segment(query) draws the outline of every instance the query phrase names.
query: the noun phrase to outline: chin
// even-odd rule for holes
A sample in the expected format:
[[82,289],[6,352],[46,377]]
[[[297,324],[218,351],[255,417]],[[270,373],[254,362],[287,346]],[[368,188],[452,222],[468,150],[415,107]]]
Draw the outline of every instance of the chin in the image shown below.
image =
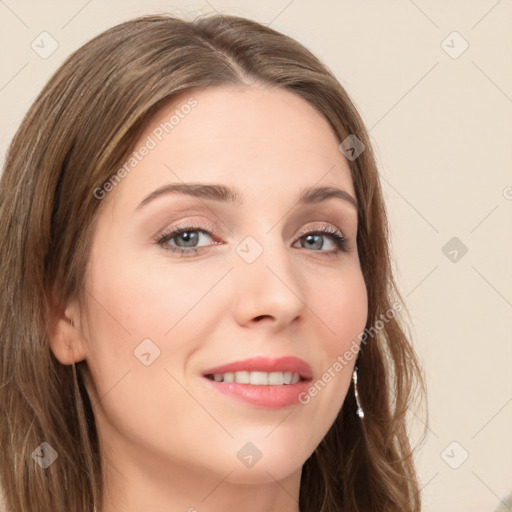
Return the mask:
[[302,443],[298,440],[288,439],[288,442],[280,436],[273,434],[266,438],[270,432],[267,428],[264,434],[241,437],[230,441],[230,447],[218,456],[223,460],[226,472],[232,471],[228,479],[231,483],[246,484],[266,484],[285,479],[300,470],[314,448],[309,451],[297,449]]

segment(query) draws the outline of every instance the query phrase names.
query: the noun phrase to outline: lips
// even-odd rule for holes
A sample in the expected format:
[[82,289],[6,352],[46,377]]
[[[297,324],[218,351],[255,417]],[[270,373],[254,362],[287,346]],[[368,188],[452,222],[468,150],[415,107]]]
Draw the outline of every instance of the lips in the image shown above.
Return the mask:
[[311,366],[304,360],[291,356],[276,358],[258,357],[235,362],[216,367],[210,368],[203,372],[203,376],[208,377],[212,377],[216,374],[236,373],[240,371],[251,372],[264,372],[268,373],[275,372],[289,372],[298,374],[302,380],[312,380],[313,376],[313,372]]
[[312,367],[300,358],[291,357],[271,358],[261,357],[253,358],[207,369],[202,375],[203,381],[210,389],[227,397],[254,406],[267,409],[274,409],[301,404],[299,397],[308,391],[313,375]]

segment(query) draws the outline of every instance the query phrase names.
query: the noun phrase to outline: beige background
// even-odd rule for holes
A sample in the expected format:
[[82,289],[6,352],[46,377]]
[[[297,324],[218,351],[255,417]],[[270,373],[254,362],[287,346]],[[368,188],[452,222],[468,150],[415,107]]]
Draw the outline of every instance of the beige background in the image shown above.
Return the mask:
[[[92,36],[121,21],[146,13],[171,12],[189,17],[213,10],[250,17],[292,36],[310,48],[332,69],[358,106],[374,142],[390,214],[399,283],[412,315],[416,347],[424,364],[429,391],[430,422],[428,439],[418,451],[417,460],[423,486],[425,512],[492,511],[512,488],[512,381],[511,377],[512,287],[512,69],[509,63],[512,55],[511,1],[394,1],[382,2],[281,0],[260,2],[215,0],[191,2],[144,1],[27,1],[0,0],[1,75],[0,82],[0,156],[3,162],[7,145],[29,104],[64,58]],[[30,46],[45,30],[59,43],[56,51],[44,60]],[[442,249],[452,237],[457,237],[456,245]],[[461,242],[469,251],[461,257]],[[422,421],[416,418],[415,433]]]

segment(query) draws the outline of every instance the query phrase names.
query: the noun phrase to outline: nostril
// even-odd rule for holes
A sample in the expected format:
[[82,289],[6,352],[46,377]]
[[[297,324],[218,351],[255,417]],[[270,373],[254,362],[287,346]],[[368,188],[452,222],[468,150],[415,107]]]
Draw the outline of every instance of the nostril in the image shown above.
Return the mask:
[[274,318],[270,315],[261,315],[254,318],[255,321],[261,321],[263,319],[267,318],[271,319]]

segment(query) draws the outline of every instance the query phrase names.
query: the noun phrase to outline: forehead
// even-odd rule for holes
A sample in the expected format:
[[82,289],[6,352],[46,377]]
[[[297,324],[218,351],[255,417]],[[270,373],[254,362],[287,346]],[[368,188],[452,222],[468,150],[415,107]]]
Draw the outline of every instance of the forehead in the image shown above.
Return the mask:
[[297,95],[282,89],[258,86],[245,87],[214,87],[183,92],[158,110],[133,148],[140,155],[136,161],[132,159],[133,168],[127,178],[123,179],[118,191],[130,196],[129,200],[165,183],[194,182],[223,183],[253,195],[281,195],[314,185],[341,186],[354,196],[354,190],[347,162],[338,148],[339,141],[325,118],[309,103]]

